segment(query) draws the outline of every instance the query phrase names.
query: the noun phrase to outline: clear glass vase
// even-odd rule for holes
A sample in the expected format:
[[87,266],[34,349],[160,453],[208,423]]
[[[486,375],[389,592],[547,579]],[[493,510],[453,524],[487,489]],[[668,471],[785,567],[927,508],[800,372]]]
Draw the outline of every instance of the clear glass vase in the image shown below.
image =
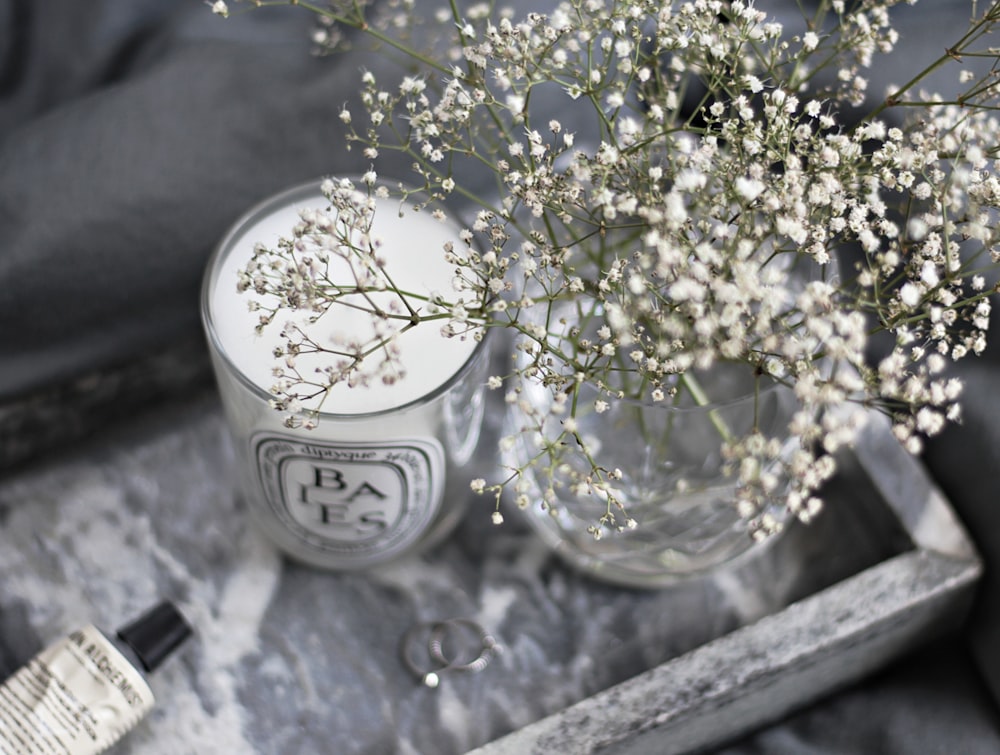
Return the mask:
[[[677,399],[658,402],[623,399],[611,400],[606,412],[577,412],[578,429],[590,452],[605,468],[621,470],[622,478],[615,483],[616,493],[637,526],[616,531],[602,528],[600,538],[594,538],[593,527],[607,510],[607,502],[593,495],[571,496],[566,483],[573,469],[555,473],[555,500],[542,504],[550,479],[537,469],[527,473],[533,489],[523,513],[548,545],[569,564],[605,581],[631,587],[660,587],[708,571],[739,558],[758,545],[735,507],[736,473],[727,470],[722,455],[723,436],[742,437],[755,429],[768,438],[783,438],[796,404],[790,390],[775,383],[753,391],[755,379],[746,367],[721,367],[697,375],[697,398],[688,391],[679,391]],[[521,466],[539,451],[545,437],[559,432],[560,419],[549,416],[542,433],[523,433],[523,405],[511,404],[506,419],[506,434],[514,439],[506,460],[510,466]],[[527,386],[524,398],[529,406],[544,407],[551,400],[542,386]],[[581,386],[579,406],[591,406],[598,397],[596,389]],[[573,453],[566,463],[585,475],[589,468],[583,458]],[[778,500],[786,483],[782,480],[773,492]],[[774,506],[773,516],[782,517],[781,506]],[[710,403],[698,404],[706,396],[715,397]]]

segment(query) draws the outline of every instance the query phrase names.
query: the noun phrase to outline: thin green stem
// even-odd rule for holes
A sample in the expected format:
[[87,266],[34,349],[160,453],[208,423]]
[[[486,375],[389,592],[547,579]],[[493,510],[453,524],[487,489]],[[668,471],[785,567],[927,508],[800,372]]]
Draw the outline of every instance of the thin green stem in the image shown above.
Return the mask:
[[[689,370],[678,375],[678,382],[689,394],[697,406],[702,407],[710,406],[713,402],[704,390],[698,378]],[[717,409],[713,408],[708,410],[708,416],[714,427],[725,442],[731,442],[735,436]]]
[[901,96],[912,89],[934,72],[947,63],[961,58],[964,53],[964,48],[982,35],[988,33],[1000,18],[1000,2],[995,4],[953,45],[937,58],[881,102],[874,110],[870,112],[865,120],[871,121],[888,108],[901,104]]

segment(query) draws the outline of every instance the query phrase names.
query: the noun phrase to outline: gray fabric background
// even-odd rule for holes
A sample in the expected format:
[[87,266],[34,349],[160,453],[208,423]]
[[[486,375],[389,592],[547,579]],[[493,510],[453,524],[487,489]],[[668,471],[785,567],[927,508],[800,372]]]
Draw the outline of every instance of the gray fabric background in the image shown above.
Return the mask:
[[[310,57],[305,39],[310,14],[292,9],[258,11],[221,21],[199,0],[0,0],[0,401],[12,399],[94,370],[133,360],[199,334],[198,291],[206,257],[227,226],[250,205],[284,186],[327,173],[355,169],[341,147],[336,113],[351,95],[358,66],[382,64],[361,54],[321,59]],[[821,753],[1000,753],[997,711],[982,677],[1000,681],[1000,660],[996,653],[1000,526],[994,470],[1000,457],[1000,411],[995,356],[963,370],[969,382],[967,420],[931,445],[926,461],[969,527],[986,560],[987,572],[970,631],[933,644],[857,687],[724,750],[727,755]],[[960,0],[926,0],[899,13],[907,54],[899,59],[914,65],[941,50],[946,29],[963,23],[969,4]],[[906,71],[882,68],[875,83],[901,80]],[[783,0],[757,4],[781,12]],[[969,638],[976,640],[977,655],[968,652]]]
[[13,396],[71,377],[87,369],[151,353],[198,328],[198,289],[205,259],[230,222],[253,203],[286,186],[331,171],[331,155],[341,156],[330,121],[336,111],[336,76],[331,66],[308,56],[305,13],[256,13],[222,22],[202,2],[5,0],[0,8],[0,219],[0,397]]

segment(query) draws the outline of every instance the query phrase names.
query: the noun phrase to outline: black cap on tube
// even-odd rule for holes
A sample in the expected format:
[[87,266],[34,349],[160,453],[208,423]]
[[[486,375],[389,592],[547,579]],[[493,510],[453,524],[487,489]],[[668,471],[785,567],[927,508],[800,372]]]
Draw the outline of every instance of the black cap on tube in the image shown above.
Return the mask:
[[178,610],[171,602],[164,601],[151,609],[135,620],[118,630],[118,637],[126,643],[136,654],[147,672],[153,671],[180,645],[185,641],[192,631],[190,626]]

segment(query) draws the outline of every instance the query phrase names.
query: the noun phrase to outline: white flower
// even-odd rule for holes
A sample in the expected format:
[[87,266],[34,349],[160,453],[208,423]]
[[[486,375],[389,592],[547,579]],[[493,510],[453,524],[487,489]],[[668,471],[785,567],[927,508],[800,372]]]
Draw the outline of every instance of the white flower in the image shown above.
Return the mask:
[[940,281],[940,278],[937,271],[937,267],[932,261],[925,261],[921,268],[921,273],[920,277],[922,282],[930,288],[937,286]]
[[764,191],[765,187],[761,181],[740,176],[736,179],[735,188],[742,198],[749,202],[754,200]]
[[907,282],[900,288],[899,296],[904,305],[910,308],[914,308],[919,305],[922,295],[918,286],[911,282]]
[[421,78],[410,76],[405,76],[400,84],[400,91],[405,94],[414,95],[421,93],[426,87],[426,82]]
[[[734,504],[756,538],[781,528],[776,508],[808,521],[820,508],[817,492],[836,466],[831,453],[856,439],[860,421],[844,411],[855,404],[892,414],[897,440],[911,452],[961,414],[961,383],[947,378],[949,362],[983,352],[991,313],[988,261],[1000,266],[1000,183],[993,160],[1000,96],[990,77],[963,71],[960,93],[934,99],[917,80],[904,92],[869,99],[866,75],[898,41],[885,3],[832,3],[822,27],[781,25],[747,0],[654,4],[594,2],[522,14],[477,1],[456,17],[447,7],[421,21],[434,54],[410,49],[413,3],[394,3],[377,22],[345,6],[337,25],[390,38],[405,72],[386,84],[368,70],[360,75],[358,104],[338,109],[341,140],[371,167],[356,180],[323,181],[331,212],[306,212],[278,246],[258,245],[234,284],[254,300],[251,309],[261,332],[290,310],[336,324],[341,305],[372,320],[370,340],[352,331],[334,340],[287,328],[275,357],[274,404],[282,412],[343,382],[357,388],[400,381],[400,328],[436,327],[451,339],[481,339],[485,328],[512,328],[514,363],[485,381],[493,391],[506,385],[505,404],[518,421],[499,442],[506,457],[522,446],[540,451],[513,465],[505,482],[474,481],[474,490],[498,495],[512,487],[518,507],[540,500],[553,515],[570,507],[570,493],[599,504],[591,532],[597,538],[633,526],[637,516],[624,510],[629,474],[606,456],[614,435],[581,432],[585,417],[599,425],[618,419],[619,402],[648,401],[650,413],[700,400],[691,370],[742,369],[753,380],[776,380],[789,386],[788,439],[719,430],[719,454],[743,477]],[[447,224],[453,197],[478,210],[442,251],[454,286],[431,296],[396,286],[391,244],[380,244],[371,204],[377,196],[412,204]],[[1000,27],[1000,19],[985,18],[980,34],[940,42],[957,60],[992,53],[975,41]],[[384,175],[386,154],[401,157],[415,185],[404,195]],[[872,339],[888,333],[891,349],[873,369],[866,365]],[[693,114],[678,95],[697,86],[704,108]],[[340,263],[349,266],[348,284],[330,282]],[[881,101],[869,116],[858,117],[868,99]],[[842,251],[851,250],[850,267],[836,269]]]
[[943,428],[946,420],[942,414],[927,407],[924,407],[917,412],[917,426],[920,431],[930,436],[938,434]]

